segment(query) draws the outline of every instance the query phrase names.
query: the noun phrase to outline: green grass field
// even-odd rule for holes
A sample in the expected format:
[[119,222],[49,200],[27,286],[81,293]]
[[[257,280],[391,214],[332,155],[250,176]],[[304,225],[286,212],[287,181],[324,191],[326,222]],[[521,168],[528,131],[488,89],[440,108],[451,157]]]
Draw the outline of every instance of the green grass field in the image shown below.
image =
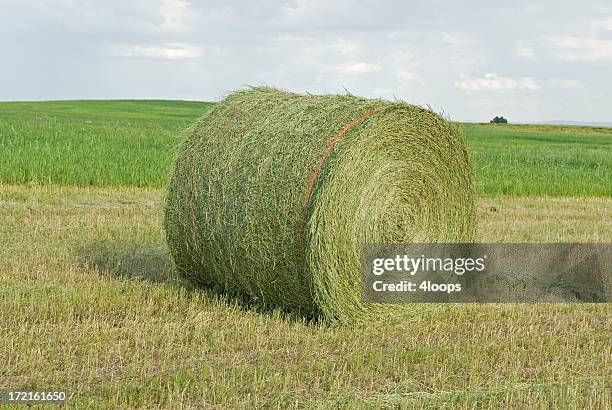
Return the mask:
[[[161,226],[162,189],[181,130],[207,109],[209,104],[157,101],[88,102],[0,103],[0,386],[24,389],[66,388],[74,394],[69,403],[78,408],[310,407],[331,408],[609,408],[612,403],[612,310],[609,304],[475,305],[419,305],[403,324],[368,323],[356,328],[305,322],[276,312],[258,312],[222,296],[182,286],[171,279],[170,264]],[[463,125],[479,185],[479,240],[493,242],[612,242],[612,130],[562,127]]]
[[211,103],[168,101],[80,101],[73,102],[15,103],[0,103],[0,181],[12,183],[36,182],[46,184],[65,184],[83,186],[120,186],[161,187],[165,183],[172,161],[174,150],[181,136],[181,131],[207,110]]
[[612,196],[612,129],[595,129],[582,127],[539,126],[469,125],[465,123],[462,127],[475,168],[476,182],[480,194],[493,195],[505,194],[510,195],[585,196]]
[[[170,101],[78,101],[73,102],[17,103],[0,103],[0,181],[7,183],[37,182],[43,184],[62,184],[82,186],[127,186],[160,188],[164,186],[171,164],[175,148],[181,137],[181,131],[211,107],[211,103]],[[480,195],[612,196],[612,129],[542,126],[499,126],[463,124],[461,128],[466,138],[476,171],[476,182]]]

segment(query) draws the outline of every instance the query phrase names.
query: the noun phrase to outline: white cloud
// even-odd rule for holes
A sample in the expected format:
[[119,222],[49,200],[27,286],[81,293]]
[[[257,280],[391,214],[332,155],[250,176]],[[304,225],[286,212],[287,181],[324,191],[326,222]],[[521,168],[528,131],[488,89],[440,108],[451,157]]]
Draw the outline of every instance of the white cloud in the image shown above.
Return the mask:
[[417,73],[413,71],[405,69],[400,69],[396,72],[396,76],[400,82],[422,82],[422,77]]
[[323,45],[321,48],[324,50],[328,50],[336,53],[341,55],[350,56],[354,56],[360,54],[362,51],[362,46],[355,42],[345,40],[341,38],[329,44]]
[[612,40],[608,36],[605,30],[612,30],[612,16],[604,19],[594,19],[590,20],[590,26],[583,24],[583,30],[580,34],[560,36],[553,36],[547,38],[548,43],[557,49],[555,53],[556,57],[562,60],[572,62],[581,62],[612,61]]
[[464,36],[458,33],[453,33],[443,32],[440,38],[443,43],[453,46],[457,47],[466,46],[468,43]]
[[530,13],[537,13],[541,11],[542,7],[539,5],[530,5],[524,8],[525,12]]
[[535,80],[530,77],[509,77],[499,76],[494,73],[487,73],[481,78],[471,78],[466,76],[461,80],[455,83],[456,87],[462,90],[471,91],[477,91],[488,90],[492,91],[511,90],[526,90],[533,91],[541,89],[541,87]]
[[414,82],[422,83],[423,79],[418,70],[421,64],[417,60],[416,62],[412,52],[405,50],[398,50],[391,52],[392,66],[397,68],[395,75],[398,81],[403,83]]
[[396,50],[391,53],[391,56],[394,61],[396,61],[400,63],[414,63],[414,56],[412,52],[405,50]]
[[392,87],[376,87],[372,89],[372,93],[373,93],[375,97],[385,96],[387,95],[392,96],[396,91],[397,93],[397,89]]
[[584,62],[590,62],[606,60],[612,60],[612,41],[591,37],[565,36],[559,37],[552,37],[548,39],[548,43],[562,50],[556,54],[559,59],[567,61]]
[[390,31],[385,34],[385,37],[390,40],[394,40],[402,38],[403,34],[402,32],[396,30],[394,31]]
[[535,59],[535,52],[533,48],[529,47],[519,44],[517,44],[513,49],[513,51],[514,55],[520,58],[528,59],[531,60]]
[[380,63],[376,63],[360,62],[350,61],[342,64],[326,66],[328,70],[339,74],[356,75],[360,75],[372,73],[377,72],[382,70],[382,66]]
[[550,87],[561,88],[573,88],[582,87],[583,83],[577,80],[571,79],[570,79],[551,78],[546,81],[546,85]]
[[[489,106],[510,107],[503,113],[514,119],[573,118],[608,120],[611,112],[605,99],[612,93],[612,84],[605,68],[612,67],[612,16],[606,8],[611,0],[594,0],[582,3],[556,2],[552,14],[549,6],[526,2],[507,8],[482,0],[468,8],[454,1],[442,8],[435,2],[390,1],[383,7],[375,0],[273,0],[262,2],[195,0],[50,0],[1,2],[4,6],[0,15],[0,48],[6,60],[12,63],[0,66],[0,99],[109,98],[195,98],[216,97],[247,84],[270,84],[290,90],[319,93],[342,92],[341,85],[362,96],[395,96],[415,103],[436,105],[457,119],[478,118]],[[468,107],[468,101],[491,100],[480,114]],[[525,101],[532,99],[540,104],[537,114],[528,115]],[[156,81],[168,72],[176,73],[171,81]],[[54,69],[41,72],[34,69],[51,63]],[[28,82],[10,81],[24,76],[34,79]],[[100,56],[120,56],[104,60],[101,65]],[[208,81],[197,81],[204,71]],[[598,61],[579,64],[572,61]]]
[[168,59],[166,60],[188,59],[199,58],[203,53],[203,48],[199,46],[179,43],[174,43],[161,46],[142,46],[138,45],[132,46],[119,46],[114,48],[111,52],[112,56],[131,58]]
[[162,20],[160,27],[163,30],[173,32],[184,32],[190,30],[194,19],[194,15],[191,9],[191,2],[184,0],[162,0],[159,10]]
[[283,34],[272,39],[273,41],[289,48],[295,49],[303,53],[309,53],[316,54],[331,53],[339,56],[355,58],[363,53],[363,45],[357,42],[346,40],[342,38],[326,39],[311,37],[301,37]]
[[608,30],[612,30],[612,17],[609,17],[609,18],[601,20],[596,20],[592,21],[591,25],[596,29]]

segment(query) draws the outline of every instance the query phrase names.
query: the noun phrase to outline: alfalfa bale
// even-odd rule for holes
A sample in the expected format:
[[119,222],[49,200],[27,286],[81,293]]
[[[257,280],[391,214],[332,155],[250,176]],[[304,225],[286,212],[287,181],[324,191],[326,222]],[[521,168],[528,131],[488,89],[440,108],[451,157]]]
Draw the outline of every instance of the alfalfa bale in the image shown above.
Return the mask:
[[193,283],[249,298],[259,304],[343,322],[378,312],[400,312],[404,307],[363,303],[360,297],[360,251],[363,243],[440,242],[465,242],[474,239],[474,210],[472,168],[461,136],[457,129],[432,111],[406,103],[364,99],[351,96],[328,96],[299,95],[268,88],[252,88],[231,94],[202,117],[193,127],[179,150],[167,191],[164,224],[170,251],[178,274]]

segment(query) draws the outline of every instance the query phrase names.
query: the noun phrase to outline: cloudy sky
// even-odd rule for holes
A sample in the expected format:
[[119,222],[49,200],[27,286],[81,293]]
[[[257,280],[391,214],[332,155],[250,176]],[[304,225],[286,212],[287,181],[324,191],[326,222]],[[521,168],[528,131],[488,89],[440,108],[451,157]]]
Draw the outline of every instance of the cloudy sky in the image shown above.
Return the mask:
[[270,85],[297,92],[326,93],[346,92],[369,97],[396,98],[430,107],[456,120],[485,121],[499,113],[514,121],[567,120],[612,122],[612,1],[523,1],[503,2],[483,1],[265,0],[259,1],[131,0],[0,0],[0,101],[18,100],[147,98],[217,100],[230,91],[248,85]]

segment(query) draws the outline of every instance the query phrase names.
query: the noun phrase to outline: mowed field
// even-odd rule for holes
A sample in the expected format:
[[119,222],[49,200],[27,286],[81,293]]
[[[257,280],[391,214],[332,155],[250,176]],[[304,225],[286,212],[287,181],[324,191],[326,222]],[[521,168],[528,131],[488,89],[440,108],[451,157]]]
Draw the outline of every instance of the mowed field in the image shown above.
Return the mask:
[[[301,318],[247,307],[223,296],[174,282],[161,226],[163,189],[182,130],[210,107],[210,103],[159,101],[80,101],[37,103],[0,103],[0,387],[42,390],[64,388],[73,393],[69,403],[77,407],[137,407],[150,408],[207,407],[438,408],[450,407],[609,408],[612,403],[612,308],[609,304],[475,305],[419,305],[400,323],[371,322],[355,328],[304,322]],[[474,164],[478,191],[479,241],[495,242],[612,242],[612,129],[542,126],[504,126],[461,124]]]

